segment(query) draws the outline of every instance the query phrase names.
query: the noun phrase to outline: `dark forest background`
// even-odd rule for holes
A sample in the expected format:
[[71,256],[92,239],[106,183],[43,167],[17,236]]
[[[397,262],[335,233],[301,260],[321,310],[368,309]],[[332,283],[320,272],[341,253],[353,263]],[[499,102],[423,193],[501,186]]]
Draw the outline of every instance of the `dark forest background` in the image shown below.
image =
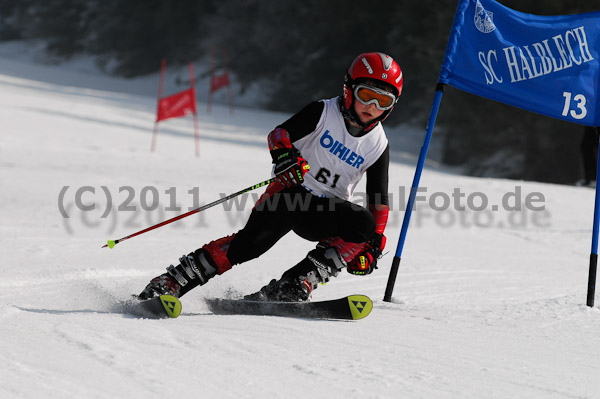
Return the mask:
[[[398,61],[404,72],[404,90],[400,102],[385,124],[412,123],[425,127],[457,0],[404,0],[371,2],[359,0],[305,0],[301,1],[243,0],[0,0],[0,40],[43,39],[49,58],[59,60],[82,54],[95,55],[98,64],[112,74],[128,77],[156,72],[161,58],[166,57],[170,65],[208,59],[211,47],[227,49],[230,68],[243,89],[254,83],[259,83],[270,100],[265,104],[269,109],[294,112],[311,100],[340,94],[345,70],[356,55],[366,51],[380,51],[390,54]],[[448,86],[436,124],[444,134],[433,138],[444,140],[443,162],[449,165],[461,165],[468,174],[571,184],[582,177],[580,146],[583,130],[581,126],[537,115],[461,92]],[[520,11],[542,15],[570,14],[600,10],[600,0],[500,0],[502,4]]]

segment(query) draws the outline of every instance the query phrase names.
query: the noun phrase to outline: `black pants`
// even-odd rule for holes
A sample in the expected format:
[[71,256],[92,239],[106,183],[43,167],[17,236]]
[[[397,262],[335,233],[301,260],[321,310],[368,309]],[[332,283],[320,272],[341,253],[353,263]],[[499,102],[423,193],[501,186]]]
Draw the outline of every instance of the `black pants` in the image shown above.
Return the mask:
[[310,241],[318,241],[325,238],[336,236],[347,242],[361,243],[370,240],[375,230],[375,221],[372,213],[363,207],[340,199],[320,198],[313,195],[300,186],[278,191],[271,197],[258,203],[253,210],[245,227],[239,231],[231,242],[227,255],[232,265],[244,262],[255,258],[263,254],[288,232],[293,231],[301,237]]

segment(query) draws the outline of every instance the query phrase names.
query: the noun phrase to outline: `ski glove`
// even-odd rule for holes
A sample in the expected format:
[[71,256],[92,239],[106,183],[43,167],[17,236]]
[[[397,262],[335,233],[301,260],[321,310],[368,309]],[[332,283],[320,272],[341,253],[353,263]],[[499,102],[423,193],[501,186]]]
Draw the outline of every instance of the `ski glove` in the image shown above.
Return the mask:
[[350,262],[347,267],[348,272],[355,275],[367,275],[373,272],[374,269],[377,269],[377,261],[381,256],[382,252],[385,247],[386,242],[386,238],[383,234],[375,233],[369,242],[365,244],[363,251]]
[[304,159],[296,148],[292,147],[293,148],[287,148],[275,149],[270,152],[275,166],[274,173],[277,179],[288,188],[302,184],[304,181],[304,176],[310,168],[308,162]]

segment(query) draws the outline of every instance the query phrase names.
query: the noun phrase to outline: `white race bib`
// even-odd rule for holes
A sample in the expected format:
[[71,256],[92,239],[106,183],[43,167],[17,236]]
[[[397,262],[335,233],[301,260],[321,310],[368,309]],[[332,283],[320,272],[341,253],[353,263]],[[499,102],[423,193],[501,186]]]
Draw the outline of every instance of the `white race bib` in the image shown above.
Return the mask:
[[350,199],[356,186],[367,169],[376,162],[385,150],[389,143],[380,122],[373,130],[361,137],[354,137],[347,130],[338,105],[338,97],[332,99],[324,100],[324,110],[314,132],[293,143],[310,165],[310,171],[305,176],[304,187],[315,195],[330,198],[336,197],[346,200]]

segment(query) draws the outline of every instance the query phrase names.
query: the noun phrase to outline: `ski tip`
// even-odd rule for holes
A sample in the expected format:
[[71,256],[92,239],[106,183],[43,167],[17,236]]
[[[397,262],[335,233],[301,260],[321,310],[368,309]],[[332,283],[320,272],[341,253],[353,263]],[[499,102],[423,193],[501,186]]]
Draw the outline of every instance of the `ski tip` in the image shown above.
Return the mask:
[[112,240],[108,240],[107,244],[103,246],[103,248],[108,247],[111,249],[116,245],[116,241]]
[[370,298],[364,295],[352,295],[347,298],[353,321],[367,317],[370,313],[373,307],[373,304]]
[[171,295],[161,295],[160,298],[162,304],[167,314],[171,318],[176,318],[180,315],[182,308],[181,304],[178,298]]

